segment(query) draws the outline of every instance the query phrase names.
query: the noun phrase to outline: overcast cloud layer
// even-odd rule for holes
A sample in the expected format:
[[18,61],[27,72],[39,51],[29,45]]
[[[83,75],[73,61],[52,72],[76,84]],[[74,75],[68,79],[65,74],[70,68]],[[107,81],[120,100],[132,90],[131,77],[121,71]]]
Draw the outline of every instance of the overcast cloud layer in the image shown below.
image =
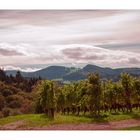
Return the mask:
[[[70,63],[74,65],[82,63],[90,63],[95,64],[100,66],[111,67],[140,67],[140,11],[132,10],[113,11],[111,10],[105,11],[101,10],[93,11],[88,10],[80,11],[54,11],[56,10],[48,11],[38,11],[40,10],[32,11],[2,11],[1,9],[0,14],[0,66],[3,66],[7,69],[14,69],[16,65],[35,64],[45,64]],[[32,71],[37,70],[40,68],[26,68],[26,71]]]

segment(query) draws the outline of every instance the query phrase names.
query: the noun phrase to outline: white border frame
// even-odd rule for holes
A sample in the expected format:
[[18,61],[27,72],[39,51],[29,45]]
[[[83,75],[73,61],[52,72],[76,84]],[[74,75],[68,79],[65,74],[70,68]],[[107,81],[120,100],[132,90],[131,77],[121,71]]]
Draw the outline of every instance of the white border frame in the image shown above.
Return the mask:
[[0,9],[39,9],[37,8],[42,9],[140,9],[140,1],[138,0],[0,0]]
[[[75,9],[114,9],[112,10],[119,9],[139,9],[140,11],[140,0],[0,0],[0,10],[5,9],[11,9],[15,10],[15,9],[19,10],[24,9]],[[139,131],[0,131],[0,139],[3,140],[139,140],[140,136],[140,135]]]
[[2,131],[4,132],[0,132],[0,138],[3,140],[139,140],[139,131],[120,131]]

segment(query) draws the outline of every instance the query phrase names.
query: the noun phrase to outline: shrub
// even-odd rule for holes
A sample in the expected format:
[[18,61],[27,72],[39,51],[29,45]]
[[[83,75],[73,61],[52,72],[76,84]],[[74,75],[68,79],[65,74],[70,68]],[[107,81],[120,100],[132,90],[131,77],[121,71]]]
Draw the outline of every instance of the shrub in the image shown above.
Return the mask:
[[9,108],[3,108],[2,113],[4,117],[6,117],[10,115],[11,109]]
[[0,95],[0,112],[4,106],[5,100],[4,96]]
[[13,108],[20,108],[23,102],[24,98],[22,96],[18,95],[13,95],[6,97],[6,102],[8,107]]
[[3,118],[3,114],[4,113],[0,112],[0,118]]
[[21,107],[20,111],[23,113],[33,113],[32,109],[33,111],[33,106],[31,101],[27,99],[25,100],[24,101]]
[[3,96],[5,96],[5,97],[13,94],[13,91],[7,88],[5,88],[5,90],[4,88],[2,92]]
[[19,111],[21,110],[16,109],[12,109],[11,108],[10,113],[9,115],[13,116],[23,114]]
[[8,105],[9,108],[20,108],[21,106],[21,102],[17,101],[19,100],[13,100],[15,101],[11,101]]

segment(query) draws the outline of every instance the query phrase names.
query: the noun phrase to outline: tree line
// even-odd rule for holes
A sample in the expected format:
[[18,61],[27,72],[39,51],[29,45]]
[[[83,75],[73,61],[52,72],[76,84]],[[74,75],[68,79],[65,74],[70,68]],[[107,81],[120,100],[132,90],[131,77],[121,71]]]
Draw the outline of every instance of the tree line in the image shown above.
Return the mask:
[[106,111],[113,112],[132,112],[134,108],[139,110],[140,106],[140,78],[138,77],[133,77],[127,73],[122,73],[120,76],[120,80],[116,82],[114,82],[110,80],[104,80],[104,81],[100,79],[100,75],[97,73],[92,73],[94,74],[89,74],[88,79],[82,81],[61,85],[56,82],[49,80],[44,80],[40,81],[36,89],[37,95],[36,101],[36,105],[35,109],[37,113],[46,113],[49,117],[54,118],[55,112],[58,112],[64,114],[72,114],[79,115],[82,111],[83,113],[84,114],[89,113],[94,116],[100,116],[102,112],[108,112]]
[[140,77],[134,77],[126,73],[122,73],[119,80],[115,82],[111,80],[101,80],[99,73],[92,73],[88,75],[87,80],[83,80],[66,84],[62,84],[58,82],[50,80],[41,80],[41,78],[26,78],[21,75],[20,71],[17,71],[15,78],[13,75],[7,76],[4,70],[0,69],[0,116],[8,116],[12,110],[11,114],[30,113],[46,113],[50,117],[54,119],[55,113],[68,114],[79,115],[82,113],[83,115],[90,114],[93,116],[100,116],[104,112],[109,112],[113,113],[120,112],[132,112],[134,108],[139,110],[140,106]]
[[8,85],[12,85],[17,88],[19,88],[24,91],[27,92],[31,92],[33,88],[33,87],[37,82],[37,81],[41,80],[41,77],[35,78],[30,78],[26,77],[28,78],[23,77],[20,71],[18,70],[15,76],[14,76],[10,74],[9,76],[5,74],[7,73],[2,69],[0,69],[0,81],[3,82]]
[[39,80],[42,80],[39,78],[27,78],[23,77],[19,70],[16,74],[15,76],[10,75],[8,76],[3,69],[0,69],[0,118],[5,117],[11,115],[15,115],[28,113],[32,113],[34,112],[34,108],[33,103],[34,105],[33,99],[34,101],[34,95],[32,92],[34,88],[37,84]]

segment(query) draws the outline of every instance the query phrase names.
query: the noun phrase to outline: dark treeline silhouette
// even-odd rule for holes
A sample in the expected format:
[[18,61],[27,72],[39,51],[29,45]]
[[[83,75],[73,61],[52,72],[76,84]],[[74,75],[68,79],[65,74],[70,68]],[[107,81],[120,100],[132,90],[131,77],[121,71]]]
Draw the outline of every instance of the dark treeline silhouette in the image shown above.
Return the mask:
[[30,92],[32,91],[32,87],[36,84],[38,80],[41,80],[41,77],[35,78],[27,78],[22,76],[20,72],[21,71],[17,71],[16,75],[15,77],[11,75],[10,76],[6,75],[5,71],[2,69],[0,69],[0,81],[7,83],[5,84],[10,84],[15,86],[15,87],[19,88],[24,91],[26,92]]

